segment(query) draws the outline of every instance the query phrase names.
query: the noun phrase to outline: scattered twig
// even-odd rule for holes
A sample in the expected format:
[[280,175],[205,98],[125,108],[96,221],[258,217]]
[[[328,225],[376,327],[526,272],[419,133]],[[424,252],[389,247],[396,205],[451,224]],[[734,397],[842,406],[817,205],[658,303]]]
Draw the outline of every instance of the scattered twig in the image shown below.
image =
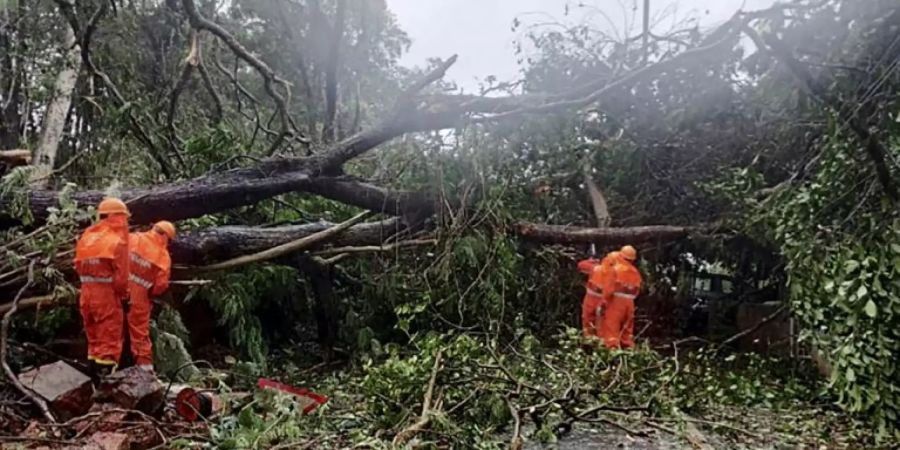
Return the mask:
[[28,271],[28,279],[25,285],[20,288],[9,309],[4,315],[0,327],[0,362],[8,378],[13,385],[39,407],[46,419],[52,423],[56,422],[45,401],[21,383],[11,369],[7,361],[8,343],[8,333],[10,320],[17,310],[19,300],[27,289],[34,283],[34,270],[35,260],[29,264]]
[[[436,355],[430,378],[425,391],[421,413],[418,420],[406,428],[400,431],[393,439],[392,445],[397,446],[401,446],[410,440],[413,436],[427,427],[431,420],[433,414],[432,405],[434,390],[437,376],[441,368],[442,356],[443,349],[439,349]],[[440,400],[437,403],[437,409],[440,409]]]
[[510,399],[507,398],[506,401],[509,409],[514,421],[512,437],[511,438],[509,448],[511,450],[521,450],[524,445],[524,441],[521,435],[521,411],[513,405]]
[[81,442],[73,440],[63,440],[46,438],[22,436],[0,436],[0,442],[26,442],[72,446],[77,446],[82,444]]
[[771,314],[762,319],[753,326],[738,333],[723,341],[719,344],[720,348],[728,345],[745,336],[753,333],[774,320],[778,318],[785,312],[788,310],[788,304],[785,303],[778,308]]
[[[291,133],[292,121],[288,114],[286,98],[275,90],[274,84],[281,85],[289,98],[290,94],[289,84],[284,80],[278,77],[272,69],[264,62],[255,56],[242,45],[233,35],[217,24],[202,16],[193,0],[182,0],[182,4],[193,28],[207,30],[224,42],[235,54],[253,67],[264,79],[264,88],[275,103],[281,125],[281,131],[275,139],[268,154],[274,154],[287,136]],[[293,126],[293,133],[300,134]],[[309,141],[303,138],[304,143]]]
[[337,247],[320,250],[313,253],[313,255],[332,255],[346,253],[383,252],[392,251],[399,248],[413,246],[421,246],[436,245],[437,239],[417,239],[413,240],[401,241],[389,244],[382,245],[360,246]]

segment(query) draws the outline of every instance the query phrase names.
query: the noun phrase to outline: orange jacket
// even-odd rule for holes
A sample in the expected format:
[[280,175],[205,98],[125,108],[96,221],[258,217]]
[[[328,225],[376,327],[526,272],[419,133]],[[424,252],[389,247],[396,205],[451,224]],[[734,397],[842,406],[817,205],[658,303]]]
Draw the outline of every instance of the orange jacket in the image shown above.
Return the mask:
[[171,261],[165,237],[154,231],[133,233],[129,236],[130,260],[132,274],[131,278],[134,283],[148,290],[150,295],[157,296],[161,294],[168,288],[171,271]]
[[621,257],[614,265],[615,281],[614,292],[635,297],[640,293],[642,282],[642,278],[639,270],[630,262]]
[[607,299],[611,295],[615,278],[614,265],[618,258],[617,252],[610,252],[601,261],[594,258],[581,261],[578,264],[579,271],[588,275],[588,279],[586,285],[587,292],[600,294]]
[[128,235],[127,218],[123,216],[112,216],[102,220],[86,229],[76,243],[75,256],[74,260],[76,271],[80,276],[111,277],[113,290],[118,299],[128,298],[129,259],[128,250]]

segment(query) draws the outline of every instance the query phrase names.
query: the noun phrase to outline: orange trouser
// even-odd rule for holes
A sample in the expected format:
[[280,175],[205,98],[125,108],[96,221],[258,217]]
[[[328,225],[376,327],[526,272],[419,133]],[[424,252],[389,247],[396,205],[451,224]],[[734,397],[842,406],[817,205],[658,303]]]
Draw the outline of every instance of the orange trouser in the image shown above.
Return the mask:
[[130,300],[127,323],[130,340],[131,351],[136,365],[150,365],[153,363],[152,356],[152,346],[150,336],[150,320],[152,308],[152,303],[147,289],[135,285],[135,283],[130,283]]
[[121,300],[116,298],[112,283],[104,283],[84,282],[81,287],[79,304],[88,344],[88,359],[103,364],[118,364],[122,350],[123,322],[124,318]]
[[583,335],[586,337],[599,336],[599,319],[596,314],[597,308],[604,303],[600,296],[590,293],[586,293],[583,299],[582,306],[581,319],[583,331]]
[[630,348],[634,346],[633,330],[634,324],[634,299],[613,296],[604,309],[602,316],[599,320],[599,333],[607,348]]

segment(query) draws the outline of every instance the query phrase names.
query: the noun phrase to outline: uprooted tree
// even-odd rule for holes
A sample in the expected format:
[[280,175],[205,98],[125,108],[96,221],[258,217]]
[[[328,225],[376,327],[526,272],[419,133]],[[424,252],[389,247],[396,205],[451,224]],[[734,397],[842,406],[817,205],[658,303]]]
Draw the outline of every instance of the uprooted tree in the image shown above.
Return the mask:
[[[227,274],[208,294],[221,319],[235,326],[234,342],[247,347],[262,340],[258,320],[247,316],[260,306],[261,277],[274,285],[291,286],[295,269],[306,277],[321,338],[327,346],[386,320],[399,320],[402,329],[504,323],[507,299],[537,324],[563,316],[574,290],[549,285],[541,271],[571,264],[564,256],[541,253],[543,245],[640,244],[659,272],[687,248],[723,261],[754,284],[789,282],[794,313],[819,332],[811,337],[834,358],[836,384],[848,409],[875,414],[880,424],[896,423],[899,399],[891,378],[896,369],[898,298],[897,186],[896,106],[891,98],[900,47],[890,41],[900,26],[900,9],[890,1],[803,1],[737,15],[706,35],[692,26],[619,42],[586,24],[558,29],[534,27],[523,30],[518,51],[529,63],[521,83],[486,83],[478,94],[461,93],[442,79],[458,57],[435,60],[428,70],[410,71],[395,64],[408,42],[383,2],[241,0],[220,11],[213,3],[190,0],[143,3],[57,0],[53,2],[16,2],[4,9],[0,47],[1,150],[35,148],[35,159],[8,163],[1,199],[6,230],[0,290],[8,300],[26,282],[28,261],[37,261],[44,279],[28,292],[31,306],[59,296],[68,266],[70,241],[85,215],[77,211],[113,192],[127,201],[139,226],[161,219],[177,220],[183,230],[173,245],[175,261],[187,275],[269,262],[272,266]],[[584,166],[603,192],[613,227],[594,229],[584,185]],[[863,326],[869,350],[845,354],[841,343]],[[714,246],[686,240],[691,235],[718,235]],[[363,210],[378,217],[336,225]],[[832,240],[846,244],[842,249],[819,245]],[[526,284],[534,286],[517,296],[511,291]],[[434,311],[438,321],[412,313]],[[352,258],[373,252],[384,257]],[[747,56],[745,36],[754,46]],[[359,273],[378,274],[360,281]]]

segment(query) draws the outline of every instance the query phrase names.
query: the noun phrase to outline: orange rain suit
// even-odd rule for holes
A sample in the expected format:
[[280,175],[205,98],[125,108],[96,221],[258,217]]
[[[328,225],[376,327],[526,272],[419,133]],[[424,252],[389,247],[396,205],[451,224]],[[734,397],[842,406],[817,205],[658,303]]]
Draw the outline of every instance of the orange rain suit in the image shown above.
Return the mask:
[[639,271],[632,263],[624,258],[617,258],[613,266],[614,282],[611,290],[612,294],[604,310],[600,325],[600,334],[607,348],[632,348],[634,344],[633,330],[634,326],[635,299],[640,291],[642,279]]
[[582,304],[581,319],[584,337],[600,337],[601,311],[607,304],[611,297],[611,289],[614,277],[614,262],[616,258],[616,252],[612,252],[601,260],[593,258],[578,262],[578,270],[587,275],[586,292]]
[[123,215],[112,215],[101,220],[84,231],[76,244],[75,259],[75,269],[79,276],[81,285],[79,303],[88,345],[88,359],[102,365],[116,365],[121,355],[124,317],[122,303],[128,296],[129,259],[128,254],[128,232],[127,217]]
[[129,239],[131,273],[129,279],[130,304],[128,314],[128,327],[132,353],[138,366],[152,366],[152,346],[150,336],[150,320],[152,308],[151,296],[157,296],[161,294],[168,288],[171,269],[171,261],[167,246],[167,237],[151,229],[149,232],[132,233]]

